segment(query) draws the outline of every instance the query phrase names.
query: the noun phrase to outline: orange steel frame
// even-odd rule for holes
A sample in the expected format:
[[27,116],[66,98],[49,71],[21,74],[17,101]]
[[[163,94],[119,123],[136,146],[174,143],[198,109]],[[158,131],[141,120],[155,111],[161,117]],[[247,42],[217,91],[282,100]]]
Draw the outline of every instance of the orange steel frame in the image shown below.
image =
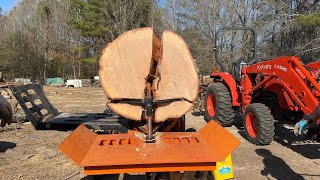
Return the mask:
[[67,156],[80,166],[84,168],[84,173],[88,175],[111,174],[127,173],[150,172],[165,172],[188,171],[210,171],[215,169],[216,163],[224,160],[241,142],[213,120],[198,132],[159,132],[155,135],[156,141],[153,143],[146,143],[144,138],[145,134],[137,131],[130,131],[126,134],[113,134],[99,135],[86,128],[85,125],[81,125],[60,144],[59,149]]
[[[251,104],[253,94],[259,89],[270,91],[276,93],[279,99],[280,107],[286,109],[296,111],[302,111],[308,115],[315,111],[319,103],[318,98],[320,98],[320,84],[316,81],[319,77],[320,73],[320,62],[311,63],[306,65],[306,67],[300,62],[299,58],[292,56],[284,56],[272,60],[256,63],[243,68],[241,72],[241,78],[240,82],[241,90],[236,87],[234,78],[229,74],[224,72],[212,73],[213,81],[221,81],[225,83],[229,89],[232,97],[232,102],[233,106],[242,106],[243,112],[247,106]],[[320,124],[320,119],[316,121]]]

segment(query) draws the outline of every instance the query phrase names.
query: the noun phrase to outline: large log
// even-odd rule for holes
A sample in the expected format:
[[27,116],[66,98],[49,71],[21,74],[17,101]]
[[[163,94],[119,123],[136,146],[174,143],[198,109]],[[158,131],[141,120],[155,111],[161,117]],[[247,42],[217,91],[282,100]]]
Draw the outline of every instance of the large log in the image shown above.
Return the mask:
[[120,99],[143,99],[144,95],[146,80],[145,80],[149,73],[150,69],[151,61],[153,50],[153,39],[154,33],[152,28],[145,28],[141,29],[137,29],[129,31],[124,33],[107,46],[103,51],[102,55],[100,59],[100,71],[101,85],[109,99],[113,100]]
[[158,86],[155,99],[158,100],[171,99],[180,98],[184,98],[189,101],[193,101],[196,99],[198,91],[199,80],[197,72],[197,68],[190,52],[186,44],[182,38],[174,32],[168,31],[164,31],[162,37],[162,58],[159,69],[161,78],[157,86]]
[[193,102],[197,96],[199,82],[195,63],[190,53],[186,44],[181,37],[174,33],[169,31],[164,31],[161,40],[151,28],[142,28],[125,32],[105,48],[100,59],[100,79],[102,87],[110,101],[108,105],[111,109],[123,116],[135,120],[141,120],[144,113],[143,107],[138,105],[128,104],[125,100],[143,100],[146,95],[146,83],[151,81],[153,96],[154,100],[172,100],[173,102],[159,105],[155,110],[155,116],[154,121],[159,122],[164,121],[170,118],[178,118],[184,115],[192,106]]

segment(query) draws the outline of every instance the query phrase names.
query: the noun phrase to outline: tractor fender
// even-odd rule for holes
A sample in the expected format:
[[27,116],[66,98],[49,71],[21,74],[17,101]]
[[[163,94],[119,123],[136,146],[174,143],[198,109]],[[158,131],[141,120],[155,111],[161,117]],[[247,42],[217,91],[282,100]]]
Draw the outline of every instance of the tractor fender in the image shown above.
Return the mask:
[[235,79],[229,73],[225,72],[216,72],[218,73],[212,72],[214,73],[211,73],[210,77],[213,78],[213,82],[218,81],[216,82],[221,82],[225,84],[229,90],[231,95],[232,101],[232,105],[235,106],[240,106],[239,99],[239,93],[238,93]]

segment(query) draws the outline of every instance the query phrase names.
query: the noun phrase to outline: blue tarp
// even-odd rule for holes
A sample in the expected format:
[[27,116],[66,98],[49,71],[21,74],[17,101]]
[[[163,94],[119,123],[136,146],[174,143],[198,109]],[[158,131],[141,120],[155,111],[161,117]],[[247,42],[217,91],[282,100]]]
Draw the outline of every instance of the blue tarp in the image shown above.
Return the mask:
[[45,84],[48,85],[60,85],[64,83],[64,79],[60,78],[48,78],[45,80]]

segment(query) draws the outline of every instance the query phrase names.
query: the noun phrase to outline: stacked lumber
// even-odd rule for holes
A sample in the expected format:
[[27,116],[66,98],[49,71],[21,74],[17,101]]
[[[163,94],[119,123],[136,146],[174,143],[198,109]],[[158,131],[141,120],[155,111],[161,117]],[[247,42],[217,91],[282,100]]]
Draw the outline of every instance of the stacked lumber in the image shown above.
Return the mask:
[[161,38],[154,32],[152,28],[142,28],[125,32],[106,47],[103,51],[100,61],[100,69],[99,73],[102,88],[110,100],[108,104],[109,108],[127,118],[140,121],[144,115],[144,109],[142,105],[128,103],[124,100],[143,101],[146,96],[146,84],[149,82],[152,88],[152,96],[154,101],[162,101],[171,100],[166,103],[156,106],[154,113],[154,121],[159,122],[164,121],[170,118],[178,118],[184,115],[190,109],[197,96],[199,83],[196,66],[187,46],[183,39],[175,33],[170,31],[164,31]]

